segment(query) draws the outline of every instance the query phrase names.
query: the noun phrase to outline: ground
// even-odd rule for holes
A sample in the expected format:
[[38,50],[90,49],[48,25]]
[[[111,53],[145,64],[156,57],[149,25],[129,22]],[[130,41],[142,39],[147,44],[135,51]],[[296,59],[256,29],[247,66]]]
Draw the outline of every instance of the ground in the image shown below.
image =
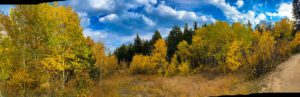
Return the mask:
[[274,71],[269,73],[265,78],[263,82],[264,86],[265,85],[262,89],[262,92],[300,92],[300,54],[299,54],[292,56],[292,57],[278,66]]

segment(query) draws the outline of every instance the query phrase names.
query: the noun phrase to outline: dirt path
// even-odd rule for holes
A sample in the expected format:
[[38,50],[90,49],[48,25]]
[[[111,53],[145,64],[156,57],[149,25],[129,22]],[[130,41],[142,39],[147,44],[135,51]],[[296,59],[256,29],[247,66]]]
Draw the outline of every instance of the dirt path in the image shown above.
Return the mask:
[[292,56],[292,57],[283,63],[278,66],[274,72],[272,72],[264,79],[263,84],[265,84],[265,86],[266,87],[262,88],[262,92],[300,92],[300,54],[299,54]]

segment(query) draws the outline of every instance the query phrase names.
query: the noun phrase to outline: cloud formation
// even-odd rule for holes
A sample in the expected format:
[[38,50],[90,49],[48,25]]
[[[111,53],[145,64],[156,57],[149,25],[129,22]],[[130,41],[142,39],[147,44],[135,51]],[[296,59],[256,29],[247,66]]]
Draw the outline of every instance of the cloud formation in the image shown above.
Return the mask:
[[273,12],[266,12],[266,16],[267,15],[271,17],[278,17],[287,18],[291,20],[295,20],[293,19],[292,8],[292,3],[281,3],[276,11],[276,12],[271,13]]
[[238,0],[236,3],[237,7],[240,8],[244,5],[244,1],[242,0]]

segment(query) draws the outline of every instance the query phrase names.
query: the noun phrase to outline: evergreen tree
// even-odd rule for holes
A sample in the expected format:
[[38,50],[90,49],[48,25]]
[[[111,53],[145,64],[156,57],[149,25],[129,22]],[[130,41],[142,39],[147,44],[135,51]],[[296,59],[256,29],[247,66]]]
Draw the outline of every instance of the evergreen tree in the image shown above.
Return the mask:
[[298,0],[293,0],[293,15],[295,19],[295,20],[300,19],[300,1]]
[[147,40],[145,41],[144,42],[142,50],[142,54],[145,55],[150,55],[152,49],[151,46],[150,41]]
[[137,53],[140,54],[143,52],[143,42],[138,33],[137,33],[135,38],[134,41],[134,46],[133,44],[134,48],[134,53],[137,54]]
[[179,26],[174,26],[170,33],[169,32],[169,36],[167,38],[167,45],[168,49],[167,50],[167,54],[168,60],[171,59],[171,58],[177,49],[177,47],[176,47],[181,40],[182,42],[183,36],[182,32]]
[[128,61],[127,55],[128,55],[127,51],[128,53],[127,47],[124,43],[123,45],[122,45],[118,48],[116,49],[114,54],[115,54],[117,58],[119,63],[122,61]]
[[157,40],[162,39],[162,37],[159,31],[157,29],[154,33],[154,36],[153,34],[151,41],[150,39],[150,44],[153,45],[154,45]]
[[[197,22],[195,20],[194,25],[194,31],[197,30],[198,26]],[[205,25],[206,25],[206,24],[205,23]]]
[[293,33],[293,37],[297,31],[300,31],[300,1],[298,0],[293,0],[293,15],[296,21],[295,25],[294,29],[295,27],[295,31]]
[[186,41],[187,41],[188,44],[191,44],[192,40],[193,32],[192,30],[188,28],[188,24],[186,23],[184,27],[183,39]]

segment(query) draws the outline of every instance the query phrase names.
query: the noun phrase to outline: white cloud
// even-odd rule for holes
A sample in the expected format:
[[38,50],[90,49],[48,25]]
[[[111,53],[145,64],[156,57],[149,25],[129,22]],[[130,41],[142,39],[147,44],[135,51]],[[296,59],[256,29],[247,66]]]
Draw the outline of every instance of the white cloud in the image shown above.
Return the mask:
[[106,33],[100,31],[96,31],[89,28],[85,28],[83,31],[84,37],[91,37],[91,38],[96,40],[97,41],[101,40],[102,39],[107,36]]
[[99,15],[105,15],[115,13],[120,13],[125,12],[129,9],[135,8],[143,6],[150,6],[154,4],[157,4],[157,0],[71,0],[69,1],[63,2],[62,5],[65,5],[73,7],[76,11],[81,11],[88,12],[88,14]]
[[[215,20],[215,19],[209,16],[199,15],[198,16],[195,12],[183,10],[177,10],[167,5],[164,4],[166,3],[160,3],[157,7],[149,6],[146,8],[145,9],[145,14],[150,17],[153,18],[159,22],[163,22],[164,24],[172,24],[172,27],[174,24],[178,24],[181,25],[185,23],[183,22],[188,22],[190,23],[196,21],[201,22],[199,23],[210,22],[214,22]],[[167,25],[169,26],[171,25]],[[206,19],[203,19],[204,18]]]
[[119,17],[115,14],[111,14],[100,18],[99,21],[102,22],[109,22],[116,21],[118,18]]
[[242,0],[238,0],[236,3],[237,7],[240,8],[244,5],[244,1]]
[[265,14],[259,14],[257,17],[257,19],[261,20],[265,20],[266,18]]
[[279,15],[276,13],[266,12],[266,15],[269,16],[274,17]]
[[[155,0],[87,0],[87,2],[83,2],[79,0],[75,0],[70,4],[65,4],[72,6],[78,13],[81,18],[82,25],[90,22],[89,18],[93,16],[99,17],[98,20],[103,27],[99,30],[88,28],[84,28],[84,34],[86,37],[89,36],[94,40],[103,42],[107,46],[114,49],[124,43],[132,42],[134,37],[137,32],[143,39],[150,39],[152,36],[155,29],[159,30],[164,37],[168,35],[170,30],[171,30],[172,26],[177,25],[181,26],[186,22],[190,24],[196,21],[200,24],[214,22],[216,21],[213,17],[205,15],[199,15],[192,11],[182,10],[178,10],[168,5],[163,2]],[[132,11],[127,10],[134,10],[138,8],[143,8],[138,10],[140,12]]]
[[113,0],[88,0],[88,1],[92,8],[99,10],[106,10],[113,9],[114,8],[114,4]]
[[[225,16],[229,21],[233,22],[237,22],[248,23],[249,20],[250,22],[253,26],[254,26],[258,24],[262,21],[266,20],[267,17],[266,16],[264,13],[257,14],[256,12],[252,10],[248,10],[248,12],[246,13],[242,13],[237,10],[237,7],[232,6],[228,3],[225,2],[225,0],[211,0],[210,3],[211,4],[217,7],[222,10]],[[260,5],[259,5],[257,6],[262,6]]]
[[278,13],[278,16],[282,17],[286,17],[292,20],[293,19],[292,10],[292,3],[281,3],[278,10],[277,9]]
[[[127,12],[119,15],[115,14],[112,14],[99,18],[99,21],[108,25],[114,27],[122,29],[123,28],[124,30],[124,28],[128,30],[137,29],[144,26],[155,26],[156,24],[155,22],[146,16],[142,14],[131,12]],[[132,28],[135,27],[137,28]],[[140,28],[143,29],[145,28]]]
[[156,23],[152,20],[148,18],[143,15],[142,18],[146,24],[150,26],[154,26]]
[[227,19],[234,22],[241,21],[243,19],[243,15],[235,8],[237,7],[232,6],[229,4],[224,1],[226,0],[210,0],[209,2],[213,5],[217,7],[222,10]]
[[293,19],[292,10],[292,3],[281,3],[276,11],[276,12],[271,13],[273,12],[266,12],[266,15],[272,17],[270,18],[275,17],[285,17],[291,20],[295,20]]

